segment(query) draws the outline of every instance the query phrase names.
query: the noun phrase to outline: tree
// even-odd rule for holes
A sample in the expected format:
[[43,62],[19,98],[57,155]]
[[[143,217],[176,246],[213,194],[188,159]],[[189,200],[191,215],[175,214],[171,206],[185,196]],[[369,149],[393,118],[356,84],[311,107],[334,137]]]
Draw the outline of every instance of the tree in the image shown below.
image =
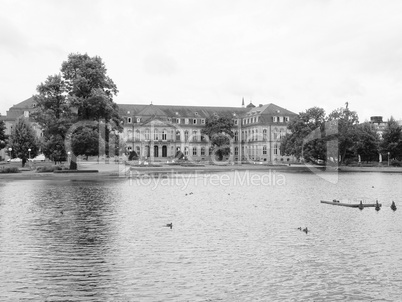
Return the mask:
[[37,86],[38,94],[34,96],[36,106],[32,116],[41,127],[43,131],[43,146],[42,150],[45,156],[56,162],[59,161],[65,160],[66,156],[65,143],[66,135],[67,131],[76,120],[76,116],[66,96],[67,90],[67,85],[60,75],[54,75],[48,77],[46,81]]
[[[39,143],[36,137],[35,132],[28,120],[22,117],[17,119],[9,139],[9,145],[12,149],[12,157],[17,157],[22,159],[22,167],[24,167],[26,162],[30,155],[31,157],[35,157],[38,155],[39,147]],[[31,150],[29,153],[29,149]]]
[[324,109],[317,107],[313,107],[303,112],[299,113],[299,115],[289,123],[288,128],[291,133],[283,137],[281,143],[281,153],[294,156],[299,159],[302,158],[307,161],[318,159],[326,159],[326,148],[323,130],[324,130],[325,120],[325,113]]
[[[107,140],[106,148],[101,151],[108,153],[109,146],[108,141],[110,132],[116,130],[120,132],[122,128],[117,104],[113,102],[113,98],[118,92],[116,85],[107,75],[105,65],[100,57],[91,57],[87,54],[70,54],[67,61],[62,62],[60,75],[49,76],[45,83],[39,85],[37,89],[38,93],[35,97],[38,106],[35,115],[35,119],[41,126],[44,131],[44,149],[46,156],[55,158],[59,156],[64,157],[66,152],[60,143],[63,139],[65,143],[75,141],[73,151],[78,153],[72,154],[70,168],[75,166],[75,155],[100,155],[93,150],[93,146],[89,146],[81,139],[86,136],[90,137],[93,144],[95,135],[92,128],[94,120],[105,129],[103,137]],[[88,122],[88,127],[78,127],[73,131],[68,131],[72,125],[78,122]],[[82,147],[78,147],[77,142],[85,143]],[[81,136],[78,132],[79,129],[85,132]],[[95,143],[98,147],[100,142]]]
[[394,158],[400,160],[402,159],[402,127],[395,121],[392,116],[387,122],[387,126],[384,131],[382,135],[383,141],[382,139],[381,148],[382,152],[390,152],[390,158]]
[[348,107],[348,103],[346,103],[346,107],[344,109],[343,107],[335,110],[328,116],[328,121],[337,121],[337,134],[339,153],[341,156],[341,163],[345,162],[347,152],[353,153],[354,141],[356,125],[358,124],[358,116],[355,111],[351,111]]
[[6,127],[4,122],[2,121],[0,121],[0,150],[4,148],[7,144],[7,135],[5,133]]
[[71,137],[71,147],[74,154],[78,154],[86,156],[87,159],[89,155],[90,156],[95,156],[99,155],[99,150],[102,149],[103,143],[102,139],[100,138],[98,126],[94,125],[85,125],[77,128]]
[[372,127],[371,123],[364,123],[357,126],[355,130],[354,139],[353,137],[354,143],[355,156],[361,155],[361,161],[367,161],[367,162],[375,160],[378,158],[379,146],[380,140],[379,142],[379,137],[376,132]]
[[213,118],[208,118],[205,124],[205,128],[201,130],[203,135],[205,135],[209,138],[214,151],[220,161],[224,158],[222,157],[230,154],[230,146],[231,140],[234,136],[232,129],[234,126],[233,118],[225,116],[220,117],[216,116],[211,117]]

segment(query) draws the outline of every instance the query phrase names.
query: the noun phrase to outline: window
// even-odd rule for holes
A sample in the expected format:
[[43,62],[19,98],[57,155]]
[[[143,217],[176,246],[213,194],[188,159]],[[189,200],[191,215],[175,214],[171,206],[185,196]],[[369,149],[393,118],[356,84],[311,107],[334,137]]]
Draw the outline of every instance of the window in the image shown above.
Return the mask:
[[167,131],[164,129],[162,132],[162,140],[165,141],[167,140]]
[[130,114],[130,111],[127,111],[127,114]]
[[197,131],[194,130],[192,134],[192,139],[195,143],[197,140]]
[[179,124],[180,124],[180,118],[176,118],[176,123]]
[[234,139],[236,143],[238,140],[238,131],[235,131],[234,135]]
[[201,147],[201,156],[204,156],[205,154],[205,148],[203,147]]
[[168,122],[171,122],[173,120],[171,119],[173,118],[169,117],[167,118]]
[[205,119],[201,119],[201,124],[205,124]]
[[185,118],[185,124],[189,124],[189,119],[187,118]]
[[138,141],[140,140],[140,131],[138,130],[136,130],[135,135],[135,140]]
[[145,140],[150,140],[150,131],[151,130],[147,129],[145,131]]
[[284,117],[282,116],[279,117],[279,122],[281,122],[282,123],[284,119]]
[[265,146],[263,146],[263,155],[266,155],[267,153],[267,147]]
[[158,129],[155,129],[154,132],[154,140],[159,140],[159,133]]
[[193,124],[197,124],[197,119],[193,119]]
[[187,147],[186,146],[184,152],[185,156],[188,156],[189,154],[189,148]]
[[132,123],[132,118],[130,117],[128,117],[127,120],[128,123]]
[[193,113],[196,115],[194,116],[199,116],[198,112]]
[[278,153],[278,145],[276,144],[274,144],[274,155],[277,155]]
[[285,122],[289,122],[289,117],[286,116],[285,118]]
[[267,131],[265,128],[263,131],[263,141],[267,141]]
[[234,121],[234,125],[238,125],[238,120],[236,118]]
[[184,132],[185,140],[187,143],[188,139],[189,134],[187,130]]
[[28,118],[29,116],[29,111],[24,111],[24,117]]
[[140,123],[141,122],[141,118],[137,118],[137,123]]
[[180,130],[176,130],[176,141],[179,141],[177,142],[181,141],[181,137]]
[[195,156],[197,155],[197,148],[195,147],[193,147],[192,155]]
[[275,116],[273,116],[273,122],[277,122],[277,117]]
[[234,152],[235,156],[238,156],[238,147],[235,147]]

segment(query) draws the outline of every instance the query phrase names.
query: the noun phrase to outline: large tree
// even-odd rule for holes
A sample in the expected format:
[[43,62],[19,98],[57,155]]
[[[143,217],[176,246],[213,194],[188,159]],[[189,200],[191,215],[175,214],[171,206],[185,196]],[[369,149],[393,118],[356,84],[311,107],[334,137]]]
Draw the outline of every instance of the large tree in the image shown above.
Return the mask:
[[324,109],[317,107],[313,107],[303,112],[299,113],[297,117],[290,122],[288,126],[290,133],[283,137],[281,143],[281,151],[285,154],[294,156],[299,159],[302,158],[307,161],[318,159],[326,159],[326,148],[324,135],[325,117],[325,113]]
[[7,144],[7,135],[5,133],[6,127],[4,122],[2,121],[0,121],[0,150],[4,148]]
[[388,121],[385,129],[382,135],[381,151],[384,153],[390,153],[390,158],[401,160],[402,158],[402,127],[395,121],[392,116]]
[[[35,118],[44,129],[44,149],[48,157],[65,156],[66,151],[59,142],[63,139],[69,147],[72,141],[82,141],[82,137],[89,133],[94,121],[104,130],[97,130],[104,133],[103,137],[108,141],[109,133],[115,130],[122,131],[117,104],[113,102],[113,98],[118,92],[117,87],[107,73],[105,65],[100,57],[91,57],[87,54],[70,54],[67,61],[63,62],[60,75],[50,76],[45,83],[38,86],[38,93],[36,97],[38,108]],[[93,150],[88,153],[89,148],[80,148],[75,144],[73,150],[71,167],[76,167],[75,160],[75,155],[83,155],[94,154]],[[80,121],[81,126],[69,131],[72,125]],[[108,142],[102,151],[108,153]],[[86,121],[89,127],[81,127]],[[78,130],[85,131],[81,136]],[[74,139],[75,134],[79,137]],[[95,145],[99,146],[100,142]]]
[[43,131],[43,145],[42,150],[45,156],[56,162],[57,161],[65,160],[66,156],[65,143],[66,135],[68,130],[75,121],[76,117],[66,96],[67,90],[67,86],[61,75],[52,75],[54,76],[49,76],[45,82],[38,85],[37,90],[38,94],[34,96],[36,105],[35,110],[32,115],[35,120],[41,127]]
[[226,156],[230,154],[230,146],[231,140],[234,136],[233,130],[234,124],[233,119],[228,116],[214,116],[206,120],[205,127],[201,130],[203,135],[205,135],[209,138],[211,145],[214,150],[214,154],[217,155],[219,160],[223,160],[223,156]]
[[372,161],[377,159],[378,157],[380,140],[378,135],[370,123],[363,123],[356,127],[353,139],[354,141],[354,146],[355,156],[360,156],[362,161]]
[[16,157],[22,159],[22,166],[24,167],[27,160],[29,156],[34,157],[38,156],[39,147],[39,143],[36,137],[35,131],[28,120],[23,117],[17,119],[9,138],[9,145],[12,149],[11,156]]
[[336,123],[333,124],[337,126],[336,132],[337,132],[336,136],[338,140],[339,155],[341,156],[341,164],[345,161],[347,153],[353,153],[354,141],[356,126],[358,123],[358,116],[356,112],[350,110],[347,102],[346,106],[335,110],[328,115],[328,121]]

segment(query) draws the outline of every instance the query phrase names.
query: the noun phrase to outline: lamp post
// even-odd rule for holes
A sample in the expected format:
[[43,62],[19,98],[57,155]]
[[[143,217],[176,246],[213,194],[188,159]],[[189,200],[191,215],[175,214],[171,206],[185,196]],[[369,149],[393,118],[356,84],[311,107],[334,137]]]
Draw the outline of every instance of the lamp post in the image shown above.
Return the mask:
[[390,164],[390,157],[389,159],[390,155],[390,152],[387,153],[388,157],[388,167]]
[[28,149],[29,154],[29,158],[28,159],[32,158],[30,157],[31,149],[31,148]]
[[10,147],[8,148],[10,160],[11,162],[12,154],[12,148]]

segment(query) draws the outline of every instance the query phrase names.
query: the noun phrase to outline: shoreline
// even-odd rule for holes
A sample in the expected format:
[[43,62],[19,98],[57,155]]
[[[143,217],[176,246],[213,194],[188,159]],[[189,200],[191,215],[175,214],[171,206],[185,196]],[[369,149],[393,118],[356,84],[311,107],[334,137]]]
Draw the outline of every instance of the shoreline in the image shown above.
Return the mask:
[[180,166],[176,165],[172,166],[164,165],[155,167],[149,166],[132,166],[112,163],[108,164],[102,163],[80,163],[78,171],[76,172],[59,173],[47,172],[38,173],[34,170],[22,171],[19,173],[0,173],[0,180],[96,180],[115,180],[132,178],[146,176],[150,176],[174,174],[199,174],[218,173],[236,171],[273,171],[293,173],[314,173],[318,172],[323,173],[349,173],[353,172],[358,173],[402,173],[402,167],[353,167],[341,166],[338,168],[334,168],[322,166],[292,165],[269,165],[253,164],[231,165]]

